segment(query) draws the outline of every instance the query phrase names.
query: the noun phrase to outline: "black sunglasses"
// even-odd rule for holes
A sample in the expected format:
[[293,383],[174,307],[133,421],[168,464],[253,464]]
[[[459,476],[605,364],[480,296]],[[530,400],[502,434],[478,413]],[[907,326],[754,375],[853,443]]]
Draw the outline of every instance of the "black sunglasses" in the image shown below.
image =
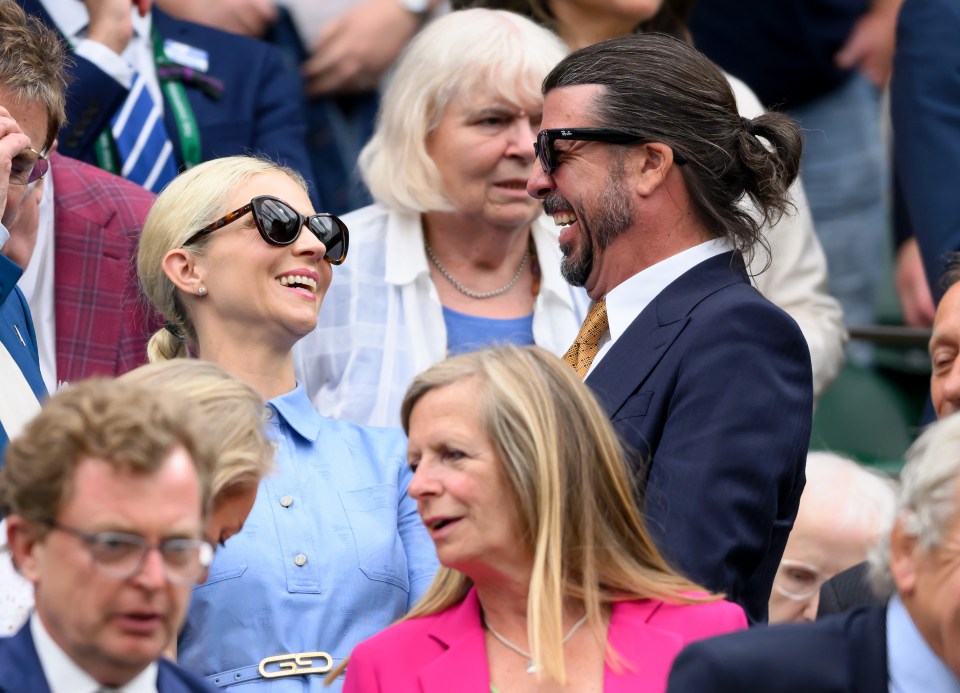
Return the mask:
[[258,230],[264,241],[271,245],[286,246],[296,241],[304,224],[326,248],[324,259],[331,264],[336,265],[343,263],[347,254],[349,242],[349,234],[347,226],[336,215],[321,213],[306,217],[302,215],[285,202],[275,197],[264,195],[255,197],[245,206],[229,213],[190,236],[181,246],[186,247],[206,235],[235,221],[252,212]]
[[[653,141],[648,138],[623,131],[609,128],[590,128],[545,129],[538,132],[534,148],[535,153],[540,162],[544,172],[548,174],[554,173],[558,165],[553,144],[557,140],[589,141],[616,144],[635,144]],[[674,161],[679,165],[686,163],[686,159],[674,151]]]

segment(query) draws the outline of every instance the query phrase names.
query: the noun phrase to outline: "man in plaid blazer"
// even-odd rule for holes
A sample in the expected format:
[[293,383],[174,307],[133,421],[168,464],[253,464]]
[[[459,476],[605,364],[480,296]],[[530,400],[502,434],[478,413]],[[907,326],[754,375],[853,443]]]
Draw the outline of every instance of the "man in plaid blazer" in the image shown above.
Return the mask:
[[[25,277],[28,281],[25,291],[33,313],[40,347],[55,345],[55,382],[69,382],[96,375],[118,375],[146,362],[145,349],[148,338],[160,325],[145,302],[140,299],[135,264],[135,257],[139,234],[154,195],[139,186],[87,164],[54,153],[50,156],[54,199],[41,201],[39,238]],[[52,292],[43,289],[43,278],[29,282],[31,274],[43,275],[52,262]],[[42,235],[52,209],[52,233],[45,243]]]

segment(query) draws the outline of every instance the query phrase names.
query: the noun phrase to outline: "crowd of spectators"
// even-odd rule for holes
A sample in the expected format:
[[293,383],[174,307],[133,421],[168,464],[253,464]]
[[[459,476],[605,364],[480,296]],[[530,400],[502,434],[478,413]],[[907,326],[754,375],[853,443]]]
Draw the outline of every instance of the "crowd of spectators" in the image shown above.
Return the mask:
[[[951,194],[960,180],[960,81],[956,68],[960,9],[950,0],[638,0],[288,0],[0,0],[0,692],[404,691],[960,691],[960,560],[960,253],[960,228]],[[895,286],[907,325],[929,329],[931,424],[907,453],[902,475],[892,477],[837,454],[809,452],[815,408],[847,363],[868,367],[876,354],[846,332],[875,324],[882,284]]]

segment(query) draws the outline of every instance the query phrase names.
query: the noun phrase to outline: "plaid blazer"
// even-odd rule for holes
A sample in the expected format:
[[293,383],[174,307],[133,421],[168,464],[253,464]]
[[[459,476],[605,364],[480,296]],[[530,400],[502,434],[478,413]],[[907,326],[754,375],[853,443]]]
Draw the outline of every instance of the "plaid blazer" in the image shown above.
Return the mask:
[[163,324],[140,294],[135,265],[138,237],[155,195],[137,185],[87,164],[53,153],[51,157],[54,193],[56,359],[58,380],[69,382],[96,375],[118,375],[146,362],[145,346],[149,336]]

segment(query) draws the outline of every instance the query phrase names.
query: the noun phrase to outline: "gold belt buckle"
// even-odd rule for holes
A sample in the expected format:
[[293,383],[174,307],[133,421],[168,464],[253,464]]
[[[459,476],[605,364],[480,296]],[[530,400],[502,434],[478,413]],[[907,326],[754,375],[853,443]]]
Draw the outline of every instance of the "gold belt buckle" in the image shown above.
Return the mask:
[[[332,669],[333,659],[327,652],[306,652],[283,654],[264,658],[259,662],[258,671],[263,678],[273,678],[299,675],[328,673]],[[312,666],[314,658],[321,658],[327,661],[321,666]],[[267,671],[266,666],[275,663],[280,669]]]

